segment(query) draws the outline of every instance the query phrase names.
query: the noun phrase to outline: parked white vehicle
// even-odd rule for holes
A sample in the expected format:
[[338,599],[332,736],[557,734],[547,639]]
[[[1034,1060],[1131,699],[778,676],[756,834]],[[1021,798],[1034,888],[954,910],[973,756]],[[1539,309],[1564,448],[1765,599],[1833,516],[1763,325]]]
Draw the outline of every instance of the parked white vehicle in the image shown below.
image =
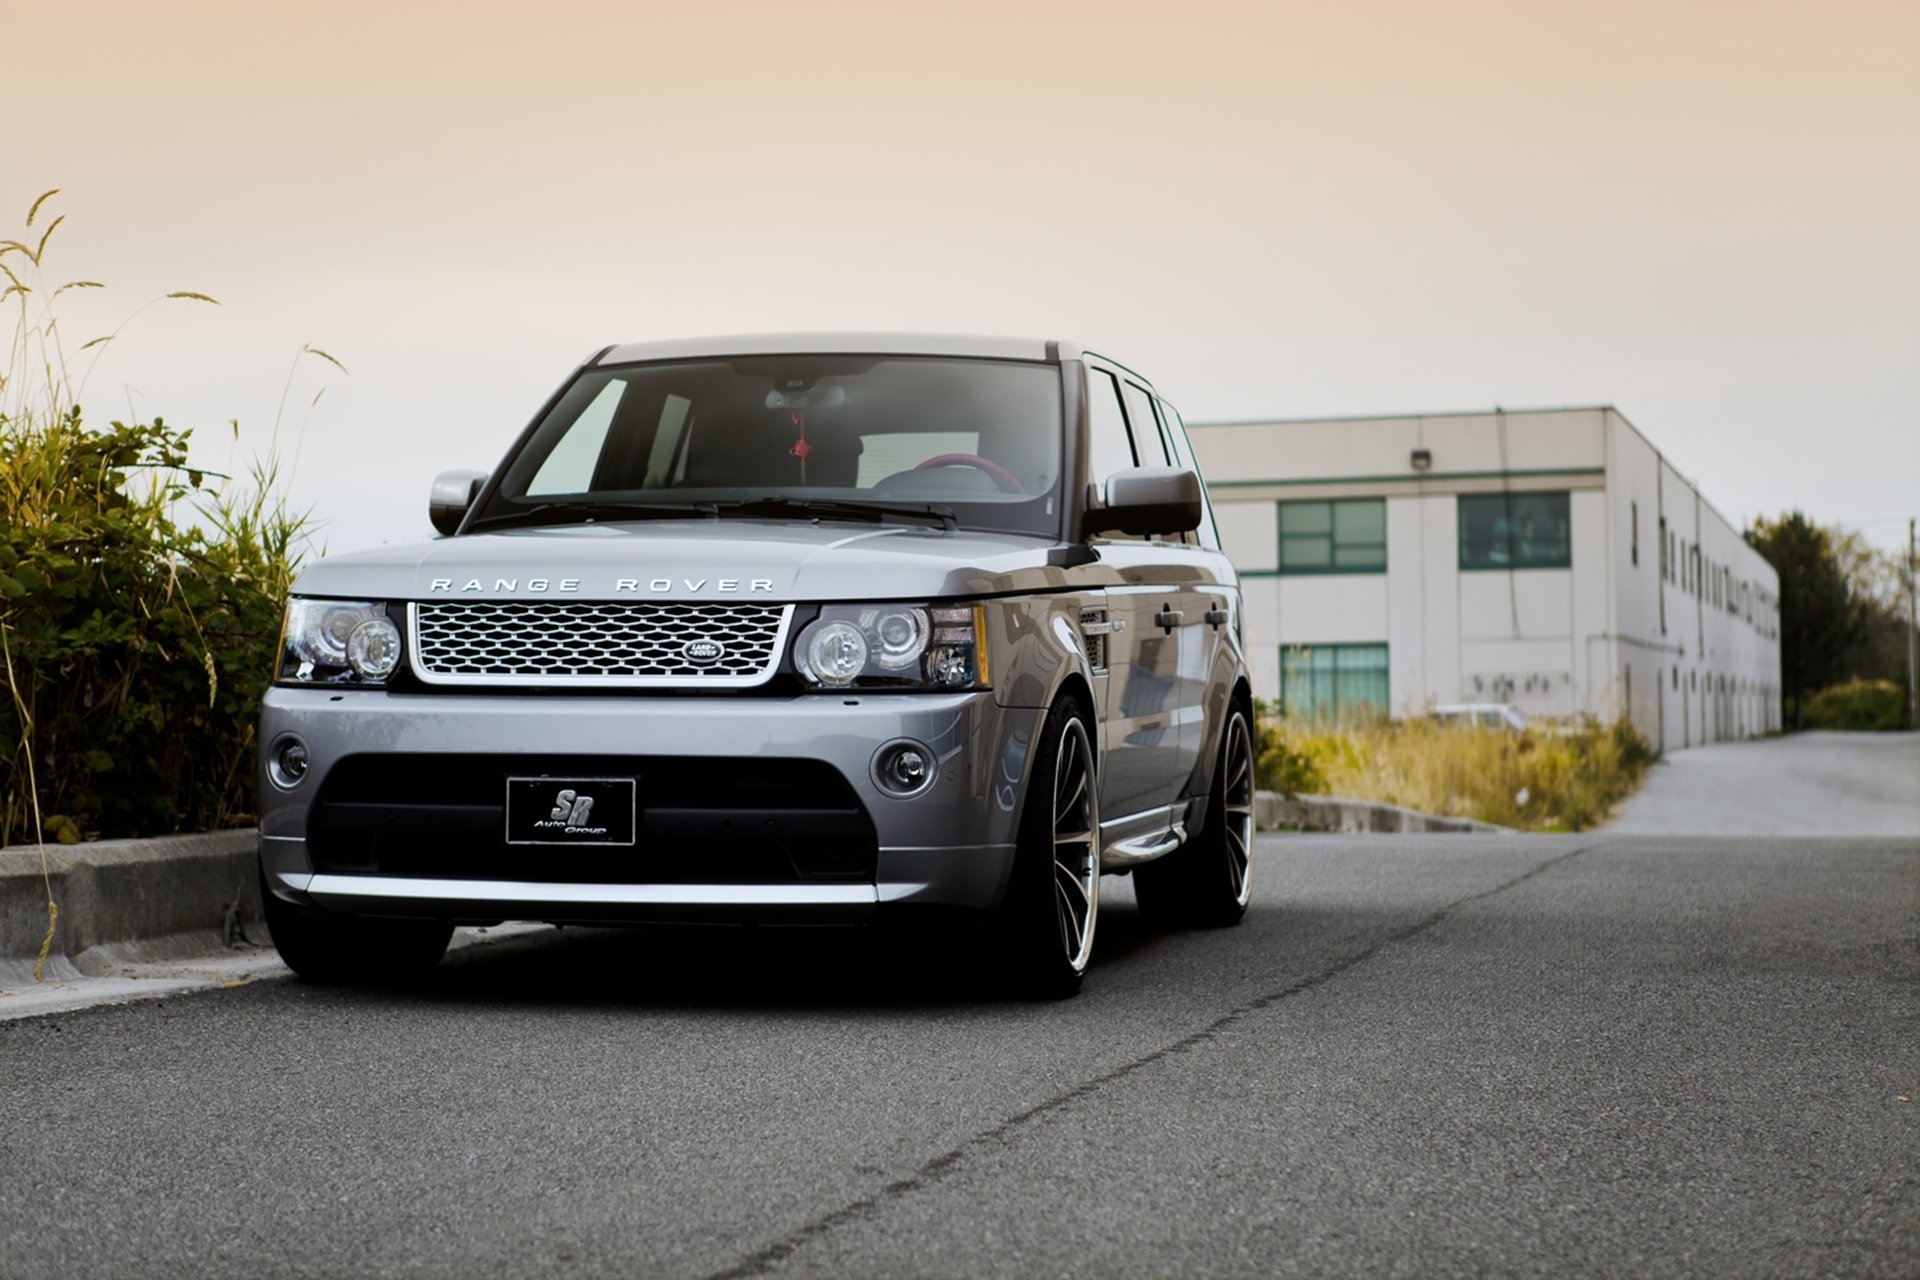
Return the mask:
[[1444,704],[1434,708],[1432,714],[1435,720],[1444,725],[1451,725],[1524,731],[1530,726],[1526,715],[1510,704],[1500,703]]

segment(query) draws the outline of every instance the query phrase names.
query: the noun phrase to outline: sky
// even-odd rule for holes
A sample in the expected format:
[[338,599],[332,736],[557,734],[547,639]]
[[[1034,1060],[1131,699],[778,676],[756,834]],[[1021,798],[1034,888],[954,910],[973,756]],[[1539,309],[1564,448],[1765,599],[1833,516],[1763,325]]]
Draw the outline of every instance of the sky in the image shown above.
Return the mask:
[[193,426],[197,464],[224,471],[273,448],[332,552],[430,535],[425,498],[437,470],[490,466],[580,359],[609,343],[730,332],[891,329],[1067,337],[1140,368],[1194,421],[1615,404],[1735,522],[1796,507],[1894,547],[1920,508],[1920,0],[1433,0],[877,3],[258,3],[0,0],[7,128],[0,130],[0,238],[24,239],[28,205],[57,186],[31,237],[60,214],[35,306],[68,279],[104,282],[55,303],[68,349],[122,326],[113,341],[75,358],[89,415]]

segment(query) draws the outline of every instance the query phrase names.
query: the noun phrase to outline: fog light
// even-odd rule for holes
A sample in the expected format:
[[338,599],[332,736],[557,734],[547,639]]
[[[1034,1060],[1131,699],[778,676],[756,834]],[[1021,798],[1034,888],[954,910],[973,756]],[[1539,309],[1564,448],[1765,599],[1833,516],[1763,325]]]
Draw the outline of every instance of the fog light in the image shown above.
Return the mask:
[[884,790],[896,796],[911,796],[922,792],[931,784],[935,763],[931,750],[915,742],[896,742],[883,747],[875,757],[874,768],[875,779]]
[[275,749],[271,763],[270,773],[275,784],[284,788],[290,788],[299,784],[305,778],[310,766],[309,751],[302,741],[295,737],[289,737],[281,740]]

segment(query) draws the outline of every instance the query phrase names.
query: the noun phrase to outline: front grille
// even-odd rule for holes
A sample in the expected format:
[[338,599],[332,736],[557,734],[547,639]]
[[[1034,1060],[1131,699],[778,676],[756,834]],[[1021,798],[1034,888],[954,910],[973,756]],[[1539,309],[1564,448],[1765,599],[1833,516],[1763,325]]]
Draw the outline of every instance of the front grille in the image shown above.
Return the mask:
[[460,601],[410,605],[411,659],[415,673],[427,683],[456,684],[742,687],[764,683],[778,667],[793,606],[723,602]]
[[[704,759],[658,756],[521,756],[370,754],[345,757],[329,770],[310,812],[306,840],[316,871],[344,874],[573,883],[671,883],[726,884],[872,883],[877,861],[877,834],[869,815],[842,774],[823,761],[795,759]],[[539,775],[637,779],[637,843],[630,848],[509,845],[505,840],[506,779]]]

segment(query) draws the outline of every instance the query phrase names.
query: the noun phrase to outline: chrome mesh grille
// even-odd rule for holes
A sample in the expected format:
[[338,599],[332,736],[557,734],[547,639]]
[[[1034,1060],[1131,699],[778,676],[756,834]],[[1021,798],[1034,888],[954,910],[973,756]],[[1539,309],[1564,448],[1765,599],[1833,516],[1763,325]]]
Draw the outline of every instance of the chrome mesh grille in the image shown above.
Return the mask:
[[471,683],[734,686],[758,684],[771,676],[778,663],[793,606],[718,602],[465,601],[422,603],[411,606],[411,660],[416,674],[429,683]]

